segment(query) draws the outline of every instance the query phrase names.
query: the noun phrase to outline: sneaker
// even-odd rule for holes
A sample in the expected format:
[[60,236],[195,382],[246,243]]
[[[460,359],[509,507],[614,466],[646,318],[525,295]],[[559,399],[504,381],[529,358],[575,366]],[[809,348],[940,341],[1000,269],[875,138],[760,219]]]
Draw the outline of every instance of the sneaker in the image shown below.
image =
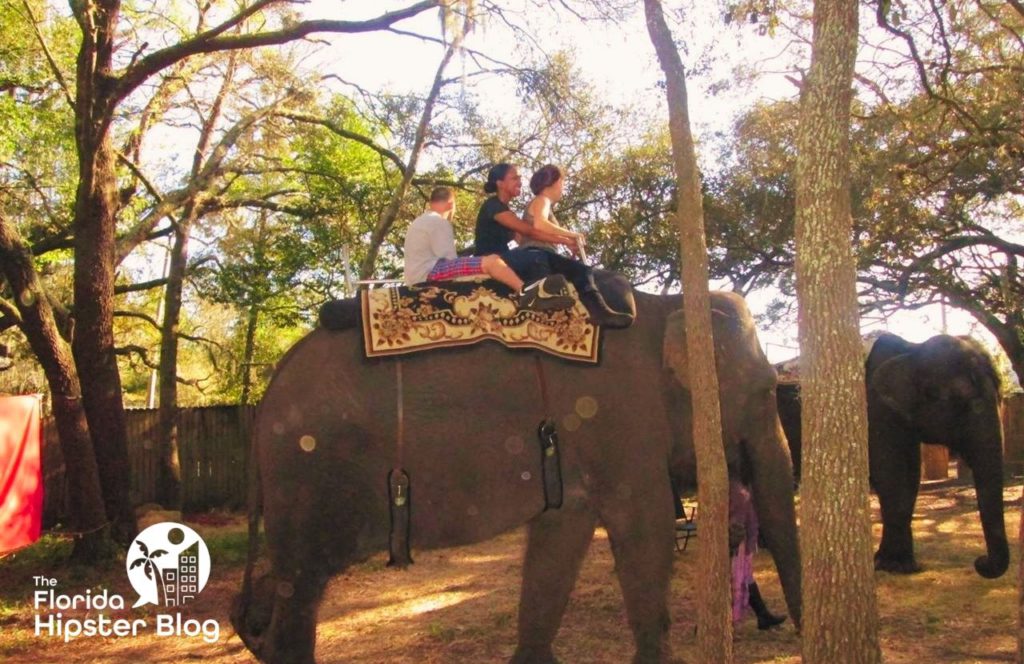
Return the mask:
[[512,296],[519,308],[540,311],[558,310],[571,308],[575,303],[574,298],[567,294],[567,284],[563,275],[550,275],[523,288],[522,292]]

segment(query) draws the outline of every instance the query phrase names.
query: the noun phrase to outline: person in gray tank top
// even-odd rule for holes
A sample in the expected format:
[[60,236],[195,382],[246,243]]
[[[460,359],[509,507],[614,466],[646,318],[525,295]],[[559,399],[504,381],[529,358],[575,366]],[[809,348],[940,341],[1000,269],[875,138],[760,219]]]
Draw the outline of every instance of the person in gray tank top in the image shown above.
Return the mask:
[[[552,206],[562,198],[564,183],[563,173],[559,167],[550,164],[542,167],[535,172],[530,181],[530,189],[535,195],[528,205],[523,215],[523,221],[537,228],[570,239],[575,246],[570,246],[570,250],[579,258],[583,242],[583,236],[559,225],[552,212]],[[520,247],[539,249],[554,252],[558,252],[554,244],[520,236],[516,236]]]

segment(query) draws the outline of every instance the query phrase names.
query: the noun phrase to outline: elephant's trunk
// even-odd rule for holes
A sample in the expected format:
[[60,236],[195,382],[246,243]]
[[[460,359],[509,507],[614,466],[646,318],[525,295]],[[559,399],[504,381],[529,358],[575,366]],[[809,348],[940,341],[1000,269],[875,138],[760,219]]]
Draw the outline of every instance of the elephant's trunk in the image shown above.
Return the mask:
[[795,624],[799,627],[801,619],[801,566],[795,515],[792,463],[784,441],[785,437],[777,417],[773,417],[776,430],[766,432],[764,436],[775,437],[775,441],[765,440],[749,440],[744,448],[749,462],[754,501],[762,535],[774,559],[784,593],[789,612]]
[[[975,559],[975,569],[984,578],[998,578],[1006,572],[1009,564],[1009,551],[1004,522],[1002,444],[997,419],[994,430],[997,435],[990,436],[991,442],[979,444],[964,456],[974,475],[979,512],[988,554]],[[990,426],[986,429],[992,431],[994,427]]]

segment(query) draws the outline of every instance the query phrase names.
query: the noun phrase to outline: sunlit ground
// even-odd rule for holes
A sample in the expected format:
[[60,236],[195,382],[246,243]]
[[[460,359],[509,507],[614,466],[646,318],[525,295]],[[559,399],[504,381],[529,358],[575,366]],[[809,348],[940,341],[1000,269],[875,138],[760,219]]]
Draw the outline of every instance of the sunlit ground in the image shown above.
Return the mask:
[[[318,661],[325,663],[502,662],[513,653],[523,532],[517,531],[480,545],[433,552],[413,552],[417,563],[404,572],[384,568],[384,554],[332,580],[321,609],[318,636]],[[1014,661],[1016,642],[1016,576],[1020,484],[1007,489],[1007,531],[1014,549],[1010,571],[999,580],[984,580],[973,571],[972,561],[984,549],[972,489],[948,487],[921,494],[914,526],[919,560],[927,570],[911,577],[876,574],[885,660],[889,663]],[[179,662],[195,659],[223,663],[252,661],[231,631],[227,616],[242,568],[236,551],[230,564],[218,562],[216,545],[210,585],[187,615],[201,619],[218,618],[223,626],[219,643],[210,646],[199,640],[151,637],[130,639],[82,638],[69,644],[34,637],[26,589],[23,569],[6,559],[0,566],[0,660],[12,662]],[[555,644],[557,653],[565,663],[627,662],[632,657],[632,646],[605,534],[598,531]],[[672,598],[674,648],[685,661],[701,661],[695,652],[693,628],[694,582],[698,538],[678,556]],[[789,622],[779,631],[759,632],[749,619],[735,633],[736,662],[799,662],[799,641]],[[102,578],[59,569],[51,573],[79,589],[101,585],[130,596],[123,573],[111,573]],[[757,562],[757,577],[770,607],[777,612],[785,609],[768,554],[760,553]],[[240,537],[241,523],[228,526],[197,528],[204,535]]]

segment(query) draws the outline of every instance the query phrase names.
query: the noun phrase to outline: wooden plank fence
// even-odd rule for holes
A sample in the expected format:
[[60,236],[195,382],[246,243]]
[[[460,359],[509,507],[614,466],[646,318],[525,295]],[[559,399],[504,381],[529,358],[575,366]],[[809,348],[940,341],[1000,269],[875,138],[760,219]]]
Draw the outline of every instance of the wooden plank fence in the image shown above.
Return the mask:
[[[255,414],[255,406],[228,405],[179,409],[179,459],[181,468],[183,511],[194,512],[217,508],[242,509],[246,504],[249,435]],[[126,409],[129,460],[132,468],[130,494],[133,505],[155,502],[159,467],[159,448],[157,439],[158,413],[157,409]],[[56,430],[51,418],[44,421],[43,460],[44,484],[44,521],[48,526],[61,520],[67,514],[63,459]]]
[[1003,401],[1002,418],[1004,441],[1004,451],[1005,471],[1009,474],[1017,475],[1024,474],[1024,394],[1019,392],[1009,396]]

